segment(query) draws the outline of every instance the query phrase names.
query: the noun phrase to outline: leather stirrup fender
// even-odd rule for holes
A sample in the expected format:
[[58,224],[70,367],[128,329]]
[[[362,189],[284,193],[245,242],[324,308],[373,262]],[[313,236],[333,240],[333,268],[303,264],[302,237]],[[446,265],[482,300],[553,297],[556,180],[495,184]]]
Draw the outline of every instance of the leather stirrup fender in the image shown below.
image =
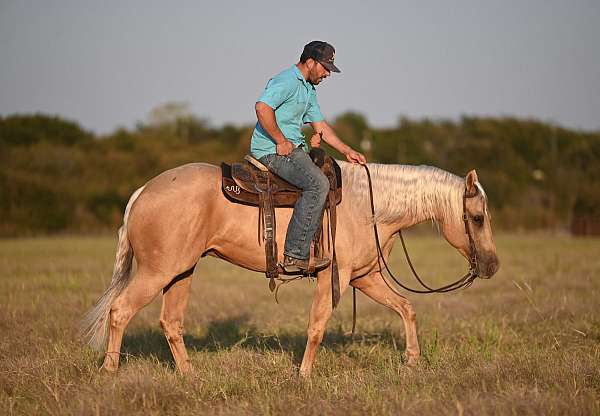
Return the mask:
[[329,225],[331,233],[332,246],[331,250],[332,252],[331,277],[332,299],[332,307],[334,310],[337,306],[341,297],[339,279],[339,272],[337,263],[335,246],[336,224],[336,208],[335,199],[336,179],[335,176],[329,180],[333,182],[328,196],[329,198]]
[[[229,165],[225,163],[221,163],[222,173],[222,190],[226,198],[233,202],[259,207],[258,230],[258,244],[264,243],[266,267],[266,276],[269,280],[269,286],[272,292],[277,289],[274,279],[278,278],[281,271],[278,264],[278,251],[276,239],[276,224],[275,207],[293,207],[302,191],[266,169],[262,163],[246,158],[246,162]],[[328,178],[330,183],[326,206],[329,226],[324,228],[323,217],[321,227],[314,238],[309,261],[309,272],[314,273],[316,259],[325,255],[324,232],[328,232],[327,242],[331,257],[331,269],[332,303],[333,309],[338,305],[340,298],[339,274],[335,250],[336,214],[336,205],[341,202],[342,194],[341,170],[335,160],[323,153],[321,157],[313,158]]]

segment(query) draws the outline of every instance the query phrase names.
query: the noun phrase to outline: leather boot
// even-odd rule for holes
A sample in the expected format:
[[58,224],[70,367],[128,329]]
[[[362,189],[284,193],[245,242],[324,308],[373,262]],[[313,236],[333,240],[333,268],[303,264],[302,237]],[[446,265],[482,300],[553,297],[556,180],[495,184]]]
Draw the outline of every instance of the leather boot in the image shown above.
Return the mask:
[[[284,260],[279,264],[286,274],[302,274],[308,270],[309,264],[309,260],[303,259],[298,259],[285,255],[284,256]],[[317,271],[327,267],[331,262],[329,258],[325,257],[315,259],[315,271]]]

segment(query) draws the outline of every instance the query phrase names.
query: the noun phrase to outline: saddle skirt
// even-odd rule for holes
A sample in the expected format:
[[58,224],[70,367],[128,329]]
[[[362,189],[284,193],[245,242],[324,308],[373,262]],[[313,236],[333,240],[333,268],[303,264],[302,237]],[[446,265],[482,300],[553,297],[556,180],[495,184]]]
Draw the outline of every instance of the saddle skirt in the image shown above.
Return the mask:
[[[274,207],[293,207],[302,193],[301,189],[291,184],[272,172],[259,161],[248,154],[243,162],[234,163],[230,165],[223,162],[221,166],[222,170],[222,191],[230,201],[255,206],[260,206],[260,193],[267,191],[266,187],[269,186],[269,190],[272,195]],[[334,191],[336,206],[341,202],[342,190],[341,169],[335,160],[327,155],[320,149],[313,149],[310,154],[312,159],[319,166],[330,182],[330,191]]]

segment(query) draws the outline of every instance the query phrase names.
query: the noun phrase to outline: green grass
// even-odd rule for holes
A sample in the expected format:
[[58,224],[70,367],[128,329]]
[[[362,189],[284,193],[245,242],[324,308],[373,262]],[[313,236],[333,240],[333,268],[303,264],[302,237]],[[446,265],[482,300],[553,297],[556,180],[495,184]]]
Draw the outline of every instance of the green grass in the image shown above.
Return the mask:
[[[78,321],[104,290],[110,278],[116,241],[112,238],[50,238],[0,241],[0,414],[288,414],[600,414],[600,240],[543,234],[535,235],[501,235],[496,239],[502,268],[496,276],[457,293],[438,295],[408,295],[416,309],[423,359],[415,369],[403,365],[404,337],[401,318],[358,293],[358,334],[353,342],[348,334],[351,327],[351,294],[348,290],[330,323],[310,381],[300,380],[297,374],[306,339],[305,331],[314,282],[302,281],[282,287],[277,306],[262,275],[248,272],[215,259],[202,259],[196,270],[186,321],[186,341],[194,370],[188,377],[177,374],[158,321],[160,298],[136,315],[125,334],[121,369],[115,376],[99,372],[100,356],[77,341]],[[438,236],[409,235],[407,241],[416,267],[433,285],[448,282],[465,272],[465,261]],[[398,244],[392,256],[392,267],[404,281],[412,283]]]

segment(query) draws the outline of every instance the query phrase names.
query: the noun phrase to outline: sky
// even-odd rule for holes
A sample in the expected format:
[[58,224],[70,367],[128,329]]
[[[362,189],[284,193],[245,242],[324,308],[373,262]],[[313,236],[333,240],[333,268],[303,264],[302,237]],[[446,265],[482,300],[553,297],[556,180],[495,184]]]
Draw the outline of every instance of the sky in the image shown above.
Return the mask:
[[269,78],[297,62],[304,45],[312,40],[326,40],[336,47],[336,64],[343,73],[333,74],[316,88],[322,111],[329,120],[349,110],[363,113],[372,127],[395,127],[400,117],[459,119],[462,115],[531,118],[585,131],[600,131],[600,0],[409,1],[375,1],[333,0],[306,2],[292,1],[178,1],[0,0],[0,115],[42,112],[70,119],[98,134],[107,134],[119,127],[131,128],[147,119],[151,109],[169,102],[185,102],[196,116],[208,119],[212,125],[255,123],[254,104]]

